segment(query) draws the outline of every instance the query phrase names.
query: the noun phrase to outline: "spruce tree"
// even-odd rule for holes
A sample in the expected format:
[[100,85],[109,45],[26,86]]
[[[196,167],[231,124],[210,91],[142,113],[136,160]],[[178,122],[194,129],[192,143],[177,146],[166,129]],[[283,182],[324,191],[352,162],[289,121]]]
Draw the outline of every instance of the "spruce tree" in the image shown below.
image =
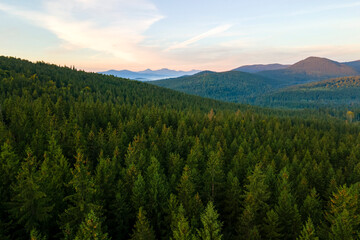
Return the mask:
[[234,236],[236,233],[236,228],[239,216],[241,213],[241,189],[239,181],[237,177],[235,177],[231,170],[228,174],[226,185],[225,195],[224,212],[224,217],[225,221],[224,226],[224,231],[226,228],[226,232],[231,236]]
[[359,230],[360,226],[358,199],[359,194],[358,185],[353,185],[350,189],[345,185],[340,187],[339,187],[336,193],[333,193],[333,197],[330,199],[330,203],[329,210],[325,213],[325,217],[330,226],[329,225],[328,232],[328,239],[338,240],[342,239],[344,240],[351,239],[355,239],[359,236],[360,232]]
[[301,240],[319,240],[319,239],[316,235],[315,228],[312,221],[310,217],[309,217],[305,224],[306,225],[304,225],[299,237],[296,239]]
[[23,224],[26,230],[30,233],[30,231],[36,228],[37,229],[46,230],[46,224],[51,217],[51,212],[54,206],[51,201],[47,196],[42,190],[39,184],[39,178],[37,168],[37,163],[30,150],[27,150],[27,157],[22,164],[18,175],[16,184],[12,186],[13,192],[13,197],[10,204],[10,212],[17,221],[18,223]]
[[253,239],[260,238],[260,234],[261,224],[267,212],[269,207],[267,203],[270,196],[270,192],[268,190],[268,186],[265,181],[265,175],[261,170],[260,165],[256,165],[254,170],[252,174],[248,177],[248,183],[245,187],[244,194],[243,196],[244,200],[243,204],[244,208],[243,212],[239,220],[239,227],[238,232],[241,238],[246,239]]
[[198,231],[198,232],[200,239],[205,240],[221,240],[222,238],[221,229],[223,224],[221,222],[218,218],[219,218],[219,216],[212,202],[210,201],[207,205],[207,206],[203,214],[201,214],[201,223],[202,221],[203,228]]
[[301,222],[301,218],[293,197],[290,191],[291,191],[290,184],[288,179],[289,175],[285,167],[280,173],[280,194],[278,199],[278,203],[275,208],[275,210],[279,217],[280,224],[283,228],[282,232],[284,239],[295,239],[298,235],[300,231]]
[[282,233],[281,235],[282,228],[279,221],[279,217],[277,213],[272,209],[266,213],[266,217],[264,220],[262,230],[264,238],[271,240],[278,240],[282,239]]
[[75,240],[106,240],[110,239],[107,234],[103,232],[102,227],[102,222],[101,220],[96,214],[93,210],[90,210],[85,219],[81,224],[79,228],[75,237]]
[[172,226],[172,240],[191,240],[193,236],[192,237],[191,229],[189,225],[189,223],[186,217],[185,216],[185,211],[181,204],[175,214],[174,214]]
[[96,202],[96,190],[94,180],[89,170],[87,165],[87,161],[83,158],[83,154],[79,150],[76,157],[76,162],[72,171],[72,178],[69,183],[73,188],[74,193],[64,198],[64,200],[68,201],[68,207],[62,215],[61,218],[63,225],[63,229],[68,222],[72,228],[80,225],[83,220],[87,215],[91,209],[98,212],[101,208]]
[[131,201],[133,209],[138,209],[143,206],[146,206],[147,202],[148,204],[147,195],[147,188],[144,179],[141,174],[138,174],[137,179],[135,182],[132,190]]
[[208,161],[206,163],[206,167],[204,175],[205,189],[207,189],[207,193],[204,195],[208,196],[208,200],[215,201],[215,197],[221,192],[221,185],[223,184],[224,176],[223,165],[222,152],[220,151],[216,152],[212,151],[209,155]]
[[154,232],[149,222],[146,217],[146,212],[142,209],[144,208],[140,207],[139,210],[136,223],[134,227],[133,233],[131,239],[134,240],[156,240]]

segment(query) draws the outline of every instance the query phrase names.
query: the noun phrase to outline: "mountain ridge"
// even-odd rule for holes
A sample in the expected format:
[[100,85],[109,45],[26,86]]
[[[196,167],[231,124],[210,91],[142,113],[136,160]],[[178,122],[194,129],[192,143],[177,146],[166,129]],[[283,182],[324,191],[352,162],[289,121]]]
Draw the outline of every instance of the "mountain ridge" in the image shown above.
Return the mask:
[[262,71],[275,70],[284,69],[290,66],[291,65],[287,65],[276,63],[272,64],[263,64],[245,65],[234,69],[231,71],[239,71],[251,73],[257,73]]

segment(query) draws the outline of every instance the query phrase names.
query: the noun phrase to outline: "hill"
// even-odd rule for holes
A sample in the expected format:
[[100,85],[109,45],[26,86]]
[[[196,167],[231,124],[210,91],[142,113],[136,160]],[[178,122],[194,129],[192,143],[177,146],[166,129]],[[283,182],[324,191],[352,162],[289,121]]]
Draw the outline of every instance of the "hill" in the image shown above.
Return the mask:
[[279,84],[277,81],[253,74],[238,71],[222,72],[221,73],[206,71],[191,76],[155,81],[150,83],[163,87],[164,87],[191,94],[214,99],[232,102],[251,102],[253,98],[260,94],[271,91]]
[[275,107],[300,108],[311,108],[330,107],[347,106],[345,107],[354,106],[360,106],[360,77],[342,77],[340,78],[332,79],[285,88],[258,98],[256,102],[259,105]]
[[242,66],[232,70],[233,71],[240,71],[250,73],[257,73],[263,71],[275,70],[284,69],[288,67],[289,67],[289,65],[275,64],[268,64],[266,65],[260,64],[256,65],[248,65]]
[[100,72],[101,74],[117,76],[118,77],[125,78],[142,81],[149,81],[162,79],[178,77],[188,75],[192,75],[197,73],[201,71],[196,70],[188,71],[177,71],[164,68],[165,69],[155,70],[148,69],[146,70],[137,72],[126,70],[111,70],[103,72]]
[[292,65],[285,69],[269,71],[265,71],[259,72],[260,75],[271,78],[281,80],[288,86],[293,85],[306,83],[315,81],[319,81],[327,79],[332,78],[347,76],[354,76],[358,74],[356,70],[344,64],[339,63],[325,58],[313,57],[309,57]]
[[359,73],[360,73],[360,60],[358,61],[346,62],[342,64],[344,64],[354,69]]

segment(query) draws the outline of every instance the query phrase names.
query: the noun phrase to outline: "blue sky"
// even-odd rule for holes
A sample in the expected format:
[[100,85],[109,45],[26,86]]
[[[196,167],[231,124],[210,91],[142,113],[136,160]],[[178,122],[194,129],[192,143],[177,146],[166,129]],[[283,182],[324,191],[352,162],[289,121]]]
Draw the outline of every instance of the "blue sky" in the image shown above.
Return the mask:
[[223,71],[247,64],[270,63],[293,63],[309,56],[325,57],[340,61],[360,60],[360,1],[348,0],[339,1],[329,0],[304,0],[300,1],[280,0],[267,1],[263,0],[244,1],[240,0],[130,0],[0,0],[0,55],[15,56],[35,61],[40,60],[61,65],[74,65],[78,68],[90,71],[98,71],[110,69],[126,69],[135,70],[167,68],[182,70],[193,69]]

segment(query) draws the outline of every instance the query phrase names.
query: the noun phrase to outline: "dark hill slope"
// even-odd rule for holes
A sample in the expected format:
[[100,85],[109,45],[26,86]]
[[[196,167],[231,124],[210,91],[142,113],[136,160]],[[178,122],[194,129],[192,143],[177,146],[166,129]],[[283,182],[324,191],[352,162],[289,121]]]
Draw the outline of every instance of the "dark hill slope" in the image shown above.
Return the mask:
[[294,86],[279,90],[278,91],[261,97],[257,99],[256,103],[263,106],[297,108],[317,108],[322,107],[351,106],[360,106],[360,77],[343,77],[339,78],[333,79],[323,81]]
[[190,76],[157,81],[153,81],[152,84],[184,92],[191,94],[209,98],[232,102],[251,102],[253,98],[266,92],[272,91],[275,87],[279,85],[278,81],[266,78],[258,75],[235,71],[217,73],[206,71]]

